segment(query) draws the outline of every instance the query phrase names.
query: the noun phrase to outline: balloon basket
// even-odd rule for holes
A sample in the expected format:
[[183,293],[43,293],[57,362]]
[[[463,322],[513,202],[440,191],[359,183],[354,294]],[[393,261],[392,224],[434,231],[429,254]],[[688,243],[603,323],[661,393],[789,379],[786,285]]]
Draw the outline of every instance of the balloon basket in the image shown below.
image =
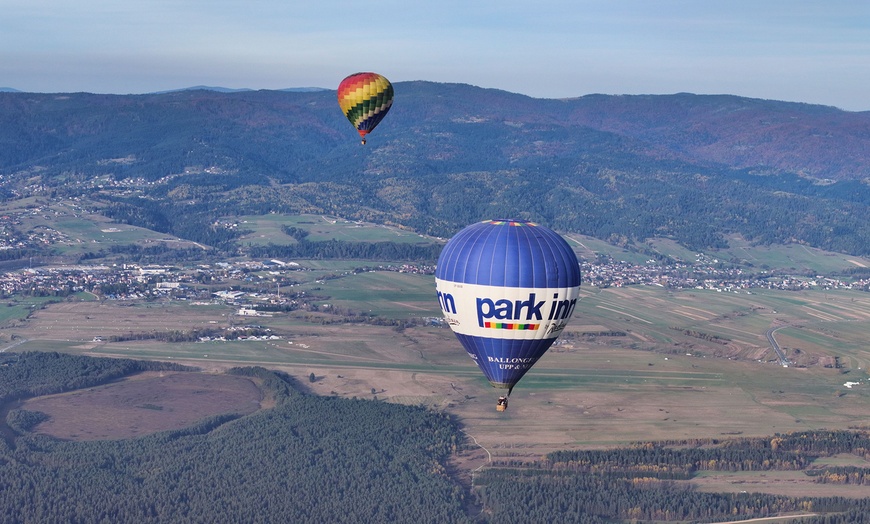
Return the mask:
[[500,396],[497,402],[496,411],[501,412],[506,410],[508,406],[508,400],[506,396]]

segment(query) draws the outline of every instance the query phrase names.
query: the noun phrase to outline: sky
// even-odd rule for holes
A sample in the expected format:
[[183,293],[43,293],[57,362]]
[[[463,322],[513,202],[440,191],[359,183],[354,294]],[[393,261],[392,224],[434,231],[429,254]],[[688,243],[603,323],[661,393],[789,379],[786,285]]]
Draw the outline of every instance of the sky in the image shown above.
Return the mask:
[[344,76],[359,71],[377,71],[394,82],[415,80],[472,84],[542,98],[568,98],[592,94],[668,94],[673,93],[724,94],[834,106],[849,111],[870,111],[870,1],[853,0],[373,0],[368,2],[341,0],[0,0],[0,86],[31,92],[145,93],[203,85],[233,88],[278,89],[297,87],[335,88]]

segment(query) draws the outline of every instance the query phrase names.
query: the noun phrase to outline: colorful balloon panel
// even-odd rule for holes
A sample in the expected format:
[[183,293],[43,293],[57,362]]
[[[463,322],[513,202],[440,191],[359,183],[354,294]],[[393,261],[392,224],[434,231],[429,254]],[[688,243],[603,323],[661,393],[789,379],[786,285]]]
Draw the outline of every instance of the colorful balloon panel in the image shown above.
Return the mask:
[[469,355],[477,364],[494,387],[511,389],[549,348],[564,328],[576,307],[581,279],[578,260],[572,249],[562,237],[548,228],[531,222],[512,220],[490,220],[469,226],[458,233],[447,243],[439,258],[436,271],[436,291],[441,308],[446,320]]
[[337,95],[339,105],[342,111],[363,138],[380,123],[392,105],[394,93],[391,83],[382,75],[370,72],[361,72],[346,77],[339,85]]

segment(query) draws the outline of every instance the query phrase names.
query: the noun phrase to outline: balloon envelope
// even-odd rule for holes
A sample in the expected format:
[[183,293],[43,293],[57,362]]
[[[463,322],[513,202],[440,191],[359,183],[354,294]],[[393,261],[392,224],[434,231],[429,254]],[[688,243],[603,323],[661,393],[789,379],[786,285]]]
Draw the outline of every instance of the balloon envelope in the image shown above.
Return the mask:
[[488,220],[465,228],[448,241],[439,258],[435,274],[437,295],[446,320],[469,355],[477,364],[494,387],[511,389],[550,347],[564,328],[573,313],[579,294],[581,279],[578,260],[572,249],[562,237],[550,229],[531,222],[512,220]]
[[340,84],[337,92],[338,102],[342,111],[359,133],[365,143],[365,136],[378,125],[387,113],[392,105],[394,92],[391,83],[382,75],[370,72],[361,72],[346,77]]

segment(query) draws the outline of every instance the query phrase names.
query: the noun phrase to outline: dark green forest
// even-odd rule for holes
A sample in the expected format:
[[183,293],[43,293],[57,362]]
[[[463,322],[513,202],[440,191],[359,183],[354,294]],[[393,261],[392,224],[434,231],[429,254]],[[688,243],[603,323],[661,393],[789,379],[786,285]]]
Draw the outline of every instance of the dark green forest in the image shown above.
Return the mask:
[[389,261],[396,260],[420,262],[431,262],[437,259],[443,246],[439,244],[419,245],[390,242],[353,242],[334,240],[319,242],[304,241],[289,245],[279,245],[271,244],[264,246],[253,246],[248,251],[249,255],[255,258],[294,258],[317,259],[338,259],[351,260],[355,259]]
[[[255,367],[235,370],[236,374],[257,376],[277,401],[277,407],[241,418],[236,415],[211,417],[192,427],[129,440],[69,442],[29,433],[19,435],[0,449],[0,523],[137,522],[460,522],[468,520],[463,511],[464,490],[446,475],[445,459],[461,444],[461,435],[448,417],[419,408],[365,401],[303,395],[290,378]],[[114,365],[112,360],[50,354],[31,353],[5,357],[0,374],[1,384],[14,383],[8,394],[19,397],[26,392],[56,391],[76,384],[68,378],[78,372],[86,376],[90,367],[105,377],[136,372],[124,364]],[[50,375],[57,374],[58,384],[50,385]]]
[[681,95],[654,97],[584,97],[568,100],[541,100],[465,85],[412,82],[397,84],[394,108],[364,148],[355,140],[330,91],[301,93],[261,91],[237,93],[199,91],[123,96],[76,94],[62,96],[0,92],[0,192],[10,197],[88,198],[95,210],[117,221],[172,234],[220,249],[225,254],[246,254],[247,247],[236,242],[241,233],[216,226],[216,220],[229,215],[320,213],[399,226],[446,238],[470,223],[489,218],[519,218],[629,246],[653,237],[670,238],[695,251],[726,246],[729,234],[739,234],[757,244],[796,243],[857,255],[870,255],[870,194],[866,161],[868,116],[817,106],[728,97]]
[[818,514],[798,522],[816,524],[870,523],[870,498],[789,497],[752,493],[724,494],[695,492],[686,481],[702,470],[748,471],[805,470],[816,482],[870,485],[865,467],[809,467],[815,458],[848,452],[870,461],[870,431],[823,431],[776,435],[766,438],[640,443],[626,448],[553,452],[537,462],[495,462],[476,474],[473,489],[455,480],[448,459],[469,445],[456,422],[448,416],[418,407],[306,394],[292,377],[261,368],[236,368],[231,373],[255,377],[277,402],[275,407],[246,416],[232,415],[210,417],[190,427],[133,439],[83,442],[64,441],[31,432],[44,418],[44,414],[8,408],[12,401],[36,395],[92,386],[163,364],[34,352],[0,355],[0,401],[7,413],[0,449],[0,523],[143,522],[518,522],[642,523],[663,522],[716,522],[798,512]]

